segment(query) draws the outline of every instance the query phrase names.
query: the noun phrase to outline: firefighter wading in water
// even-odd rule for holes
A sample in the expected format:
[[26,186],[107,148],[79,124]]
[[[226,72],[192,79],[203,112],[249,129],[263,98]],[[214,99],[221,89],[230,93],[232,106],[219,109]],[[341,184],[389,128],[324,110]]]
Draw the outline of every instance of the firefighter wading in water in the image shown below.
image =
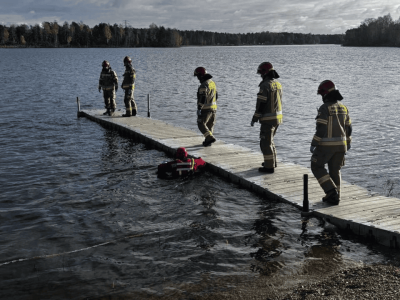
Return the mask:
[[134,68],[132,66],[132,61],[130,57],[126,56],[124,59],[125,73],[123,74],[124,78],[121,87],[125,91],[124,100],[125,105],[126,109],[126,113],[121,116],[125,117],[136,116],[137,112],[137,108],[136,104],[134,100],[134,90],[135,86],[136,72]]
[[159,178],[175,178],[183,176],[187,176],[192,175],[205,167],[206,163],[201,157],[197,158],[187,158],[188,154],[184,146],[177,149],[175,156],[175,160],[170,162],[166,162],[159,165],[157,174]]
[[118,78],[116,72],[112,70],[109,61],[103,61],[102,66],[102,70],[100,75],[98,91],[101,92],[101,88],[103,90],[103,94],[106,111],[103,115],[111,115],[115,112],[116,106],[115,97],[115,93],[118,89]]
[[[340,193],[341,177],[340,170],[345,161],[345,152],[351,148],[351,139],[352,127],[350,118],[347,107],[340,102],[343,98],[335,86],[333,82],[329,80],[325,80],[319,85],[317,93],[321,95],[324,103],[319,109],[316,119],[316,131],[311,144],[310,150],[313,154],[311,158],[311,170],[326,194],[322,201],[338,206],[340,199]],[[329,174],[325,168],[325,164],[328,164]]]
[[259,168],[259,172],[270,173],[274,173],[274,168],[277,167],[276,150],[273,139],[278,127],[282,122],[282,86],[276,79],[280,77],[274,69],[271,63],[267,62],[262,62],[257,69],[257,74],[260,74],[263,79],[259,85],[260,89],[257,95],[256,109],[251,122],[252,127],[255,123],[259,121],[261,125],[260,132],[260,147],[264,157],[263,167]]
[[213,135],[213,129],[215,124],[216,118],[217,102],[218,96],[217,89],[215,83],[211,79],[212,75],[208,74],[204,67],[197,67],[194,72],[194,76],[196,76],[200,82],[197,95],[197,102],[198,108],[197,113],[198,117],[197,121],[199,129],[205,138],[203,145],[205,147],[209,146],[216,141],[215,137]]

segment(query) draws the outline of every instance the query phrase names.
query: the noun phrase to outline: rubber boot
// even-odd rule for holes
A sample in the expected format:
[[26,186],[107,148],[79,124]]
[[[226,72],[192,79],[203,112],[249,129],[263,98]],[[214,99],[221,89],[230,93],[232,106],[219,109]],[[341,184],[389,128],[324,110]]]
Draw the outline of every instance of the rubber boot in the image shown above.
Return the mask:
[[113,116],[114,115],[115,109],[116,108],[112,108],[110,111],[110,114],[108,115]]
[[215,136],[214,138],[211,134],[210,137],[209,135],[203,143],[203,145],[204,147],[211,146],[212,143],[216,142]]
[[322,201],[334,205],[338,205],[340,201],[339,196],[339,195],[336,189],[332,189],[325,194],[327,195],[323,197]]
[[111,110],[108,108],[107,108],[106,112],[103,113],[103,115],[110,115]]
[[272,174],[273,172],[274,174],[274,168],[267,168],[263,167],[258,169],[259,171],[259,172]]

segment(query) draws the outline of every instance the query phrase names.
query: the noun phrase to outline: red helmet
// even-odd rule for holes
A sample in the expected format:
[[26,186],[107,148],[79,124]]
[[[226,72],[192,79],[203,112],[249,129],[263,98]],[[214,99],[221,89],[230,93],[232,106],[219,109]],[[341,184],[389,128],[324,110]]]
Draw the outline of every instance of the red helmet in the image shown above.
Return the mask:
[[271,70],[275,70],[274,69],[271,63],[267,62],[264,62],[262,63],[258,66],[257,73],[258,74],[264,75],[269,73]]
[[129,64],[133,63],[132,62],[132,59],[128,56],[126,56],[123,61],[124,63],[124,65]]
[[335,84],[330,80],[324,80],[324,81],[320,83],[319,88],[318,86],[317,94],[322,95],[323,98],[325,96],[332,91],[337,90]]
[[179,147],[176,152],[175,156],[177,159],[181,159],[181,160],[186,158],[188,154],[185,148],[183,147]]
[[196,68],[194,72],[194,76],[205,76],[203,75],[207,74],[207,72],[205,68],[203,67],[200,67]]
[[102,67],[105,68],[109,68],[110,66],[109,62],[105,60],[102,62]]

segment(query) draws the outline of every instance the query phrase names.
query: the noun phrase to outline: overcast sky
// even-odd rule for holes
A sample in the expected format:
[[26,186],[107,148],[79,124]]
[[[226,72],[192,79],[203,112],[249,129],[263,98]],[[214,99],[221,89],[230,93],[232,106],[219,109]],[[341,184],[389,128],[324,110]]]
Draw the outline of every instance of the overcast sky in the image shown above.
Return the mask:
[[183,30],[202,30],[219,32],[240,33],[268,31],[280,32],[317,33],[325,34],[344,33],[347,29],[358,27],[362,21],[368,18],[376,18],[390,13],[394,21],[400,18],[400,0],[355,0],[351,1],[335,0],[320,1],[308,0],[182,0],[0,0],[0,23],[7,25],[25,23],[31,25],[45,21],[51,22],[56,21],[61,24],[65,22],[80,21],[92,27],[100,23],[119,24],[127,24],[135,28],[148,28],[151,23],[161,26]]

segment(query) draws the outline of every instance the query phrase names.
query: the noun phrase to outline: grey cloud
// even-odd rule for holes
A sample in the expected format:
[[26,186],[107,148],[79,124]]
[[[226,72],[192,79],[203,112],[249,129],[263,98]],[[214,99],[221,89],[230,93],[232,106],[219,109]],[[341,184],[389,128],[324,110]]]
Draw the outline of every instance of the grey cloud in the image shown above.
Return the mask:
[[[131,26],[140,28],[147,27],[152,23],[162,26],[184,30],[201,30],[221,32],[240,33],[267,31],[280,31],[310,33],[343,33],[351,26],[357,26],[366,18],[376,18],[390,12],[394,20],[400,16],[400,7],[395,0],[362,0],[353,1],[333,0],[326,2],[311,0],[285,0],[281,1],[261,0],[236,1],[228,0],[202,0],[103,0],[62,0],[58,1],[48,0],[2,0],[0,4],[0,14],[9,16],[16,19],[24,20],[28,23],[32,20],[52,21],[55,17],[59,22],[70,21],[82,21],[91,26],[101,23],[120,24],[127,20]],[[33,10],[36,14],[28,14]]]

